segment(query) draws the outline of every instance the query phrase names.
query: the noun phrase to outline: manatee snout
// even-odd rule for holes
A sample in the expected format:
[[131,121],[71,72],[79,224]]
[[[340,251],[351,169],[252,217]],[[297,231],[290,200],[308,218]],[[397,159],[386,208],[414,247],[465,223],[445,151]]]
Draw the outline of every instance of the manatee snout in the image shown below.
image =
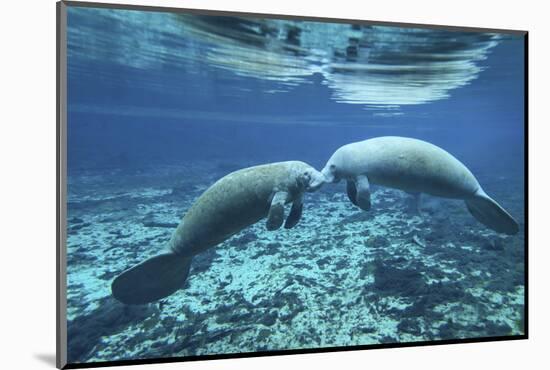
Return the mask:
[[326,181],[326,177],[320,172],[312,168],[307,172],[306,176],[308,181],[307,182],[305,187],[305,191],[308,192],[314,192],[320,189]]
[[324,179],[324,182],[331,183],[336,183],[340,181],[340,178],[337,176],[336,169],[335,165],[329,162],[322,170],[321,173]]

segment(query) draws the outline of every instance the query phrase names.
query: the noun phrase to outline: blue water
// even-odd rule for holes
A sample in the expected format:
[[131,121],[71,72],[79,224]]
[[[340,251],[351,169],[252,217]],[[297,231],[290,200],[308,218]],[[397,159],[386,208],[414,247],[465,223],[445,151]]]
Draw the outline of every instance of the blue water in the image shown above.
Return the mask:
[[[180,15],[167,13],[68,7],[68,345],[70,362],[185,356],[516,335],[523,333],[524,262],[524,45],[522,37],[512,35],[311,22]],[[456,156],[473,172],[485,190],[520,223],[520,233],[510,237],[485,228],[468,213],[463,202],[425,196],[422,215],[411,213],[407,196],[394,189],[374,188],[372,210],[364,213],[350,203],[342,185],[328,185],[305,198],[304,219],[291,231],[267,232],[261,222],[196,258],[185,287],[159,303],[125,307],[110,296],[110,281],[123,270],[160,251],[191,204],[213,182],[232,171],[257,164],[300,159],[320,170],[334,151],[346,143],[387,135],[414,137],[434,143]]]

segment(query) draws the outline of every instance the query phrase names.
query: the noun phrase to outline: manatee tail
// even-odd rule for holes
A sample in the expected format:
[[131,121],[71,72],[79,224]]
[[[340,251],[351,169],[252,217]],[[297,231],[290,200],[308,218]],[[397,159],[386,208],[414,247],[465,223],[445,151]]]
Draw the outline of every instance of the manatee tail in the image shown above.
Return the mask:
[[489,228],[498,232],[510,235],[516,234],[519,230],[519,226],[515,219],[495,201],[491,198],[480,188],[472,198],[465,200],[468,209],[473,216],[480,222]]
[[113,280],[111,287],[112,295],[119,301],[126,304],[143,304],[155,301],[170,295],[183,286],[188,275],[192,258],[180,256],[171,252],[167,252],[150,258],[139,264],[123,272]]

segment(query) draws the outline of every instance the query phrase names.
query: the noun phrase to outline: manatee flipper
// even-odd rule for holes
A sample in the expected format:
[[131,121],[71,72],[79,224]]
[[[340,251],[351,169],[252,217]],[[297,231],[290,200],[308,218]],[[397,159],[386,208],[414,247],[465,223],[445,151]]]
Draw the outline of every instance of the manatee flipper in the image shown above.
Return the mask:
[[168,252],[152,257],[137,265],[123,272],[114,279],[111,286],[112,295],[119,301],[126,304],[143,304],[155,301],[170,295],[183,286],[188,275],[191,263],[192,257],[186,257],[175,254],[171,252]]
[[284,219],[284,207],[288,194],[287,192],[280,191],[276,192],[272,200],[268,215],[267,217],[266,228],[270,231],[278,229],[281,227]]
[[357,191],[356,198],[356,203],[358,207],[365,211],[369,211],[371,207],[370,194],[370,185],[368,179],[365,175],[359,175],[356,179],[356,187]]
[[303,205],[303,198],[304,197],[300,196],[296,199],[295,199],[293,203],[289,214],[285,221],[284,228],[289,229],[295,226],[299,221],[302,215]]
[[347,180],[347,184],[346,188],[348,197],[349,199],[354,205],[358,206],[356,199],[357,193],[357,189],[354,181],[350,180]]
[[472,198],[465,200],[468,209],[473,216],[480,222],[492,230],[510,235],[516,234],[519,230],[519,226],[515,219],[495,201],[491,198],[480,188]]

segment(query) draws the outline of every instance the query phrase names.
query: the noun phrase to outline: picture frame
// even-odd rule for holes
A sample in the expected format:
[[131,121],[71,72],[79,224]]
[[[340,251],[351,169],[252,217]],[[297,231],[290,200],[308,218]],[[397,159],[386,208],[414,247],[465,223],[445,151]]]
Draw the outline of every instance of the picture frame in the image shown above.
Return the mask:
[[[377,21],[321,18],[270,14],[261,14],[114,4],[62,1],[57,4],[57,134],[57,245],[57,367],[71,368],[184,361],[338,351],[522,339],[528,339],[528,315],[527,248],[528,242],[527,204],[528,197],[527,124],[527,67],[528,33],[524,31],[480,29],[432,25],[404,24]],[[110,284],[111,294],[105,295],[105,282],[111,283],[122,271],[119,266],[102,268],[96,277],[91,267],[103,262],[101,253],[83,247],[82,240],[93,241],[97,237],[97,247],[105,252],[116,253],[110,261],[129,253],[131,241],[136,242],[132,236],[116,228],[124,224],[120,214],[135,212],[134,221],[139,220],[141,228],[160,230],[137,239],[138,244],[148,239],[168,241],[174,229],[178,229],[178,221],[166,222],[174,214],[159,220],[154,217],[155,202],[128,201],[136,197],[128,191],[141,181],[150,187],[141,188],[139,197],[156,200],[173,207],[168,214],[176,209],[186,212],[203,193],[218,180],[245,167],[268,163],[270,158],[311,162],[321,158],[327,161],[338,147],[333,141],[320,138],[320,149],[315,141],[305,141],[311,134],[311,127],[324,131],[326,137],[333,138],[338,127],[348,127],[346,134],[339,138],[341,145],[377,136],[361,128],[352,136],[353,119],[357,119],[358,113],[340,126],[333,124],[334,116],[349,114],[348,107],[367,106],[361,111],[372,120],[367,129],[380,129],[383,135],[399,135],[403,132],[411,133],[410,128],[393,128],[387,124],[382,128],[378,122],[390,122],[397,117],[415,117],[412,121],[420,127],[413,130],[414,136],[422,138],[438,136],[425,133],[435,129],[422,126],[420,122],[425,116],[422,109],[408,110],[412,106],[427,106],[435,102],[445,103],[453,99],[451,92],[466,89],[483,77],[484,71],[492,68],[482,63],[492,60],[490,54],[497,45],[506,43],[507,38],[513,39],[515,51],[506,50],[513,61],[507,65],[493,68],[510,75],[522,91],[504,85],[513,91],[500,101],[499,97],[479,95],[491,101],[490,107],[480,108],[480,113],[490,120],[503,117],[495,115],[494,105],[512,114],[509,132],[489,145],[498,146],[508,142],[509,147],[498,152],[504,159],[506,153],[511,152],[520,156],[512,167],[521,178],[515,180],[513,189],[519,196],[506,201],[514,206],[513,218],[517,221],[518,231],[508,232],[516,226],[508,223],[490,220],[483,223],[494,231],[488,231],[471,220],[458,223],[468,232],[455,232],[448,228],[427,232],[419,226],[435,227],[421,218],[409,229],[399,223],[403,218],[393,221],[390,216],[384,221],[374,221],[367,215],[372,211],[348,213],[352,203],[361,208],[359,198],[350,202],[342,188],[324,185],[319,195],[324,201],[317,200],[315,207],[327,207],[327,202],[338,202],[337,212],[342,212],[342,220],[336,221],[330,216],[326,216],[332,223],[314,215],[311,219],[317,222],[306,224],[313,230],[329,225],[338,225],[342,234],[331,233],[332,243],[336,240],[361,240],[362,248],[374,251],[366,261],[371,263],[360,267],[356,264],[346,264],[342,255],[331,253],[326,245],[323,257],[316,258],[309,250],[304,258],[293,252],[288,254],[284,238],[266,236],[255,228],[264,225],[264,220],[255,224],[253,233],[248,227],[239,229],[232,240],[239,240],[238,245],[232,245],[227,255],[220,256],[213,253],[219,247],[213,247],[196,254],[189,278],[203,274],[208,275],[207,269],[213,264],[234,259],[231,253],[248,249],[255,243],[268,248],[268,252],[259,250],[247,256],[247,261],[266,258],[270,264],[275,257],[288,261],[295,257],[306,271],[315,271],[332,276],[332,283],[319,288],[328,298],[315,302],[336,302],[334,310],[357,315],[351,307],[362,304],[367,306],[371,319],[366,327],[353,326],[361,319],[335,320],[314,318],[318,324],[310,326],[319,328],[319,332],[298,332],[292,341],[279,344],[273,339],[284,333],[292,337],[293,322],[298,317],[300,323],[309,322],[306,318],[311,302],[304,302],[305,288],[315,286],[318,276],[310,272],[311,276],[298,274],[293,277],[294,269],[286,273],[283,287],[265,288],[267,294],[258,308],[253,297],[247,297],[240,291],[239,312],[228,313],[224,303],[232,295],[227,292],[219,302],[213,295],[204,307],[215,307],[212,320],[207,313],[193,310],[190,302],[181,319],[173,319],[173,312],[186,306],[170,298],[153,299],[154,303],[132,302],[133,296],[147,295],[136,290],[127,295],[119,295],[118,299],[130,301],[116,304],[116,286]],[[138,148],[147,139],[154,140],[144,158],[137,156],[141,149],[129,146],[124,153],[110,153],[105,158],[96,157],[94,148],[104,143],[107,136],[90,139],[90,147],[81,146],[98,126],[109,132],[113,141],[100,148],[108,152],[120,139],[122,132],[110,129],[107,122],[125,121],[129,117],[136,120],[163,117],[170,121],[190,122],[196,120],[205,125],[192,127],[204,158],[191,156],[190,151],[174,152],[177,147],[169,138],[178,130],[171,126],[168,134],[159,137],[156,129],[139,122],[141,140],[136,140]],[[194,72],[210,83],[217,78],[235,87],[242,78],[249,84],[239,87],[237,98],[252,99],[255,91],[260,97],[256,102],[258,107],[267,109],[267,114],[262,114],[253,107],[241,115],[234,112],[234,116],[221,115],[212,101],[223,105],[223,99],[237,99],[231,95],[233,87],[224,90],[218,85],[203,86],[204,90],[192,91],[206,96],[200,101],[210,103],[209,108],[201,111],[179,109],[174,101],[170,104],[165,100],[164,89],[177,96],[173,90],[183,85],[166,86],[154,81],[154,77],[166,77],[162,71],[185,73],[191,69],[178,70],[177,63],[187,63],[198,70]],[[205,162],[213,161],[216,166],[194,171],[198,180],[182,183],[178,178],[184,176],[181,168],[163,172],[163,184],[151,182],[139,166],[175,165],[166,161],[166,157],[175,155],[197,162],[196,167],[206,166]],[[149,27],[156,27],[148,36],[153,37],[143,44],[131,34],[125,34],[129,25],[141,24],[142,18],[122,25],[129,13],[137,17],[142,14],[173,18],[181,17],[178,22],[191,30],[179,37],[190,42],[178,44],[178,30],[171,29],[167,34],[159,33],[160,28],[174,25],[148,19],[144,25],[145,34]],[[463,214],[457,212],[455,203],[442,203],[429,197],[429,220],[442,227],[444,220],[449,220],[449,214],[459,214],[461,220],[468,215],[480,220],[483,216],[475,217],[475,206],[468,205],[471,215],[462,206]],[[160,56],[159,69],[149,75],[145,83],[150,90],[148,97],[131,95],[130,90],[138,86],[127,81],[116,87],[117,79],[126,67],[132,70],[129,76],[134,78],[155,64],[155,58]],[[347,283],[360,282],[366,295],[379,301],[366,301],[357,295],[355,302],[344,302],[334,284],[341,276],[337,269],[342,269],[354,277],[343,278]],[[469,269],[449,272],[444,264],[427,272],[419,267],[430,265],[435,257],[442,254],[447,258],[461,256],[466,252],[474,251],[479,257],[462,261]],[[399,196],[397,190],[385,191],[383,186],[372,191],[373,205],[389,202],[384,210],[386,215],[395,212],[393,203],[406,204],[408,200]],[[313,118],[300,115],[302,106],[311,114],[317,110],[322,97],[329,102],[346,106],[325,121],[322,114]],[[390,236],[373,232],[374,228],[386,223],[399,230],[399,247],[408,246],[425,257],[407,254],[394,246]],[[442,40],[437,50],[424,51],[408,44],[420,41],[407,38],[418,38],[415,29],[426,33],[424,42],[430,43],[430,37],[436,37]],[[459,152],[466,158],[468,149],[480,154],[487,143],[488,132],[472,128],[477,133],[482,132],[486,135],[475,139],[461,153],[457,145],[451,154]],[[138,40],[134,46],[130,43],[118,54],[99,31],[104,26],[111,27],[111,35],[120,49],[123,43],[114,36],[126,35],[125,42]],[[274,109],[268,109],[268,97],[290,94],[301,88],[304,100],[293,105],[287,100],[276,101]],[[401,52],[410,58],[422,51],[435,60],[442,61],[440,65],[421,58],[421,63],[401,64],[398,58]],[[123,349],[132,342],[134,355],[112,355],[96,359],[96,352],[108,352],[117,346]],[[299,138],[293,141],[293,135],[282,136],[287,142],[270,143],[263,137],[277,137],[275,132],[289,129]],[[226,274],[216,281],[217,288],[231,286],[246,269],[240,275]],[[461,298],[474,312],[465,313],[458,309],[444,306],[450,302],[460,302]],[[152,343],[156,343],[154,348],[140,348],[140,341],[151,340],[143,331],[156,330]],[[211,145],[216,136],[227,137],[243,135],[238,145],[233,146],[222,139]],[[280,306],[271,307],[266,303],[289,287],[291,292],[281,299]],[[240,156],[238,160],[220,150],[209,152],[206,148],[225,145]],[[91,183],[94,192],[108,185],[112,187],[99,200],[86,190]],[[326,42],[322,39],[338,34],[344,26],[355,34]],[[87,131],[80,133],[74,123],[86,115],[95,119],[86,122]],[[500,257],[498,263],[485,265],[479,256],[494,257],[504,253],[510,260]],[[192,57],[170,49],[176,46],[194,49],[197,54]],[[371,78],[358,86],[368,92],[349,87],[353,79]],[[150,107],[135,105],[130,107],[121,103],[131,103],[133,98],[140,102],[152,100]],[[360,180],[351,181],[354,194],[361,193],[364,188]],[[374,314],[387,318],[386,326],[377,326],[372,318]],[[509,190],[500,179],[492,185],[494,189],[501,189],[500,195]],[[449,33],[457,36],[459,46],[444,43]],[[348,225],[366,222],[368,232],[359,236],[360,228]],[[273,153],[278,150],[285,151],[292,147],[293,156],[289,158]],[[106,89],[107,93],[117,104],[109,104],[97,87]],[[328,43],[331,53],[319,55],[317,48]],[[164,157],[147,162],[155,150],[163,151]],[[454,279],[477,283],[475,287],[461,283],[445,285]],[[425,314],[430,311],[430,320],[439,324],[433,329],[426,324]],[[116,66],[113,70],[103,70],[104,57]],[[262,150],[269,152],[259,161],[249,158]],[[287,107],[295,115],[275,114],[275,110]],[[191,193],[186,206],[176,205],[179,197],[186,197]],[[80,77],[87,83],[97,80],[97,86],[82,88]],[[433,82],[431,75],[445,79],[450,86]],[[341,335],[336,322],[343,326],[351,324],[351,329]],[[514,313],[502,318],[507,304],[514,307]],[[238,336],[231,332],[243,322],[247,323]],[[218,341],[223,343],[235,341],[224,350],[214,345]],[[114,326],[114,331],[97,330],[97,325]],[[369,62],[378,58],[388,64],[376,64],[372,68]],[[194,317],[200,324],[188,326],[188,317]],[[494,178],[491,173],[481,175],[485,183]],[[403,290],[407,291],[409,301],[398,299]],[[507,166],[502,166],[495,176],[503,177]],[[96,229],[95,222],[111,226],[102,230]],[[212,126],[210,121],[239,126]],[[181,346],[175,345],[182,335],[188,337]],[[93,40],[83,47],[75,42],[88,39]],[[324,88],[323,93],[313,92],[306,87]],[[517,327],[509,326],[510,317],[516,317]],[[231,329],[211,329],[217,325],[230,325]],[[443,253],[431,243],[446,245]],[[89,152],[74,151],[74,142],[82,148]],[[131,184],[116,183],[119,175]],[[138,262],[143,258],[133,255],[128,261]],[[502,277],[511,271],[514,277],[511,281]],[[295,234],[290,240],[307,243]],[[320,33],[319,39],[306,39],[316,32]],[[120,168],[131,168],[131,174],[119,172]],[[363,343],[355,338],[369,338],[374,341]],[[417,67],[412,73],[402,73],[406,68]],[[69,271],[71,266],[84,266],[81,270]],[[385,45],[388,49],[378,50],[376,42]],[[163,349],[163,343],[169,343],[172,352]],[[309,268],[302,258],[314,260]],[[77,10],[75,18],[69,20],[71,10]],[[335,47],[342,39],[347,43],[344,47]],[[122,291],[128,291],[128,283],[124,279]],[[139,213],[140,206],[150,210],[145,214]],[[323,332],[321,323],[332,322]],[[107,246],[105,242],[114,240],[117,246]],[[456,133],[456,140],[463,143],[465,139]],[[117,333],[125,339],[116,344]],[[315,163],[314,168],[321,170],[323,163]],[[348,339],[339,342],[335,338],[340,335]],[[88,169],[106,172],[101,176]],[[215,73],[214,77],[204,77],[204,73]],[[167,190],[167,181],[173,181],[173,186]],[[402,45],[398,43],[399,37],[406,37]],[[247,145],[251,147],[238,152],[238,148]],[[449,66],[463,62],[455,70]],[[194,349],[189,353],[185,352],[190,344]],[[488,276],[484,270],[473,268],[488,267]],[[237,352],[235,348],[254,348]],[[289,118],[294,118],[299,122],[294,125]],[[371,53],[368,58],[363,56],[364,51]],[[492,37],[487,35],[501,35],[502,39]],[[484,163],[495,160],[495,154]],[[195,292],[204,291],[202,284]],[[165,42],[165,50],[157,46]],[[296,140],[304,140],[303,148]],[[489,168],[481,166],[481,174]],[[262,344],[254,347],[257,338]],[[406,87],[395,85],[404,81]],[[494,129],[493,124],[487,124],[488,129]],[[176,325],[184,328],[179,331],[175,330]],[[410,318],[403,312],[414,313]],[[312,207],[308,207],[306,198],[306,210],[311,211]],[[85,32],[78,28],[85,24]],[[390,47],[397,44],[397,52]],[[89,179],[95,175],[97,183]],[[499,282],[491,285],[491,278]],[[329,331],[333,339],[327,341]],[[381,90],[389,93],[376,95]],[[230,107],[224,106],[225,111],[231,111]],[[445,119],[444,111],[438,116]],[[135,281],[136,276],[131,275],[130,280]],[[303,235],[313,235],[302,230]],[[158,246],[155,254],[163,249]],[[247,267],[246,262],[236,260]],[[135,263],[127,263],[129,269]],[[86,286],[90,281],[94,288]],[[389,335],[382,334],[387,328]],[[89,103],[97,97],[98,102]],[[422,89],[422,94],[413,93]],[[193,167],[187,164],[186,171]],[[328,238],[327,234],[317,239]],[[192,331],[198,329],[199,336]],[[306,345],[295,345],[301,341]],[[398,34],[402,29],[405,36]],[[322,32],[324,24],[328,29]],[[99,33],[85,33],[95,30]],[[325,148],[331,144],[331,151]],[[470,157],[468,164],[474,163]],[[225,239],[215,244],[225,243]],[[199,263],[195,262],[206,255]],[[231,54],[237,49],[236,56]],[[449,59],[449,65],[443,64]],[[453,110],[449,102],[448,109]],[[495,288],[495,294],[489,294]]]

